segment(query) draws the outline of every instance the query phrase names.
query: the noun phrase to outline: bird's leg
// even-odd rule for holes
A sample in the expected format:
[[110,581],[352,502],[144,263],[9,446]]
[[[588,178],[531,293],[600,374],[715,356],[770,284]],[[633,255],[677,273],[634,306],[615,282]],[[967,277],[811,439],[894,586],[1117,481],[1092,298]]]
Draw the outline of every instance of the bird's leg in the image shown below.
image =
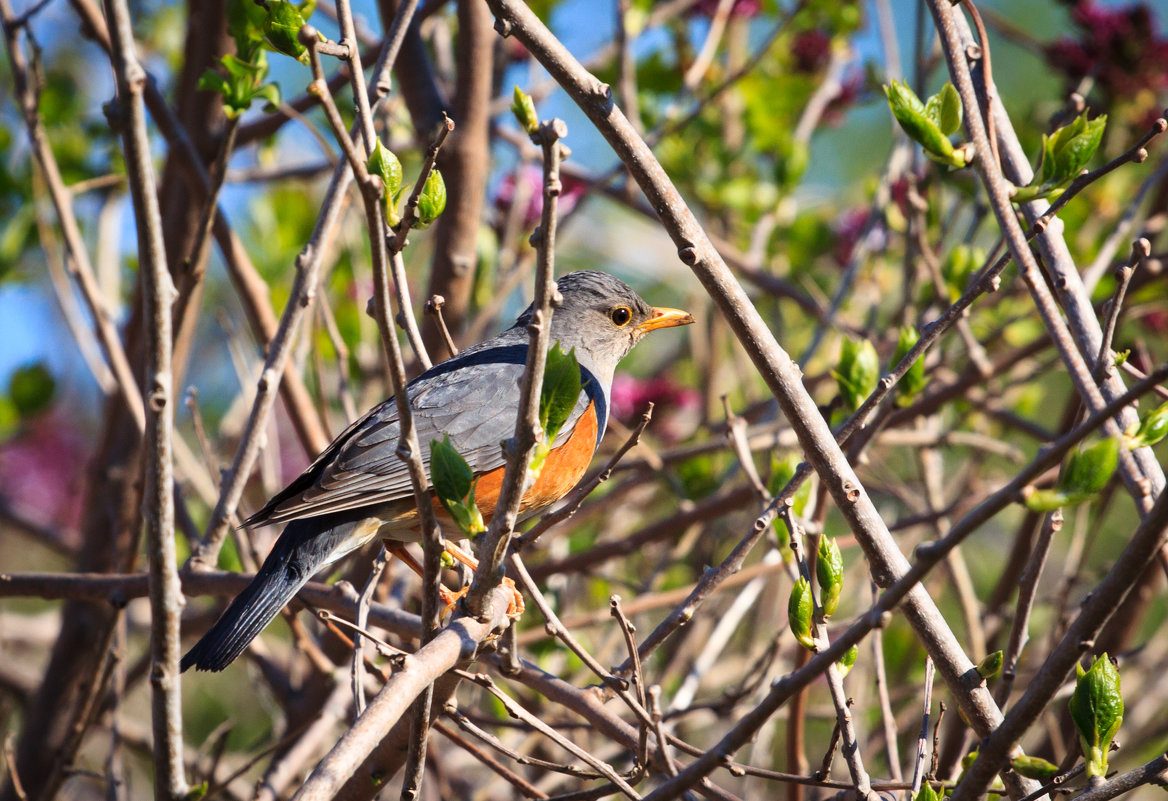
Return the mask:
[[[395,541],[383,540],[384,546],[389,554],[396,557],[420,577],[424,577],[424,571],[422,567],[402,543]],[[442,614],[443,618],[448,614],[460,598],[466,593],[466,589],[456,592],[450,590],[440,583],[439,588],[439,597],[445,605]]]
[[[401,542],[383,540],[388,553],[398,558],[420,577],[424,575],[423,569]],[[514,595],[510,603],[507,612],[509,619],[516,620],[521,617],[526,608],[522,594],[511,579],[504,577],[503,582]],[[457,591],[452,591],[440,584],[439,595],[445,606],[442,612],[443,617],[450,613],[461,598],[467,594],[469,585]],[[474,557],[447,541],[445,549],[452,557],[473,570],[477,570],[478,562]]]
[[[503,577],[503,583],[513,594],[513,598],[509,605],[507,612],[509,619],[516,620],[520,618],[525,610],[525,604],[522,593],[518,590],[513,580]],[[477,570],[479,561],[448,541],[446,545],[446,551],[455,559],[473,570]],[[464,587],[456,596],[460,598],[465,595],[469,587]]]

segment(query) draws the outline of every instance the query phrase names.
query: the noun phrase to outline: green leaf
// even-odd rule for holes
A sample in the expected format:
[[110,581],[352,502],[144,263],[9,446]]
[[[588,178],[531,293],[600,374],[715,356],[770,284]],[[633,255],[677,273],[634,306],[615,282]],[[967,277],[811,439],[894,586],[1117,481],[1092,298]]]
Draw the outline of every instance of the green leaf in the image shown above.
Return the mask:
[[268,13],[262,27],[265,41],[274,50],[293,57],[306,64],[308,59],[307,48],[299,42],[298,35],[306,20],[297,6],[285,0],[267,0]]
[[1132,424],[1124,433],[1123,439],[1125,447],[1130,450],[1142,447],[1148,447],[1156,444],[1168,436],[1168,401],[1157,408],[1151,411],[1136,423]]
[[236,45],[236,55],[249,61],[259,49],[263,40],[263,26],[267,16],[265,9],[251,0],[229,0],[227,4],[227,28]]
[[513,102],[511,106],[511,110],[523,130],[531,136],[538,131],[539,123],[534,103],[532,98],[515,85],[513,95]]
[[913,797],[913,801],[941,801],[941,797],[928,781],[924,781],[918,793]]
[[953,84],[947,81],[940,92],[936,97],[940,98],[940,110],[938,122],[938,127],[947,136],[953,135],[959,131],[962,123],[963,109],[959,95]]
[[458,527],[469,537],[473,537],[487,529],[474,497],[475,481],[472,470],[466,461],[451,444],[448,434],[441,440],[431,440],[430,447],[431,453],[430,464],[431,480],[435,493]]
[[225,115],[233,119],[238,118],[249,108],[254,99],[259,98],[266,100],[269,107],[279,105],[279,92],[274,84],[260,85],[268,70],[268,63],[262,51],[256,51],[254,61],[246,61],[229,54],[223,56],[220,60],[220,64],[226,73],[226,78],[213,70],[206,70],[200,78],[196,88],[203,90],[215,91],[223,97]]
[[1074,498],[1079,497],[1084,500],[1102,490],[1108,483],[1118,464],[1119,440],[1109,437],[1086,449],[1073,454],[1059,482],[1058,488]]
[[816,574],[820,592],[820,602],[825,617],[830,617],[837,610],[842,589],[842,580],[843,570],[842,555],[837,543],[830,536],[824,535],[820,537],[816,567]]
[[575,407],[582,388],[581,375],[574,348],[565,353],[558,342],[554,342],[548,351],[539,405],[539,420],[546,440],[550,443],[554,442],[564,424],[568,419]]
[[1058,766],[1040,757],[1025,755],[1014,758],[1011,762],[1011,767],[1015,772],[1024,777],[1045,783],[1058,774]]
[[996,676],[1001,672],[1004,662],[1004,654],[1002,650],[998,650],[988,655],[977,664],[976,669],[979,675],[984,680],[989,680]]
[[1106,125],[1106,114],[1089,121],[1085,112],[1068,124],[1043,137],[1040,165],[1029,185],[1017,189],[1013,198],[1014,202],[1024,202],[1043,197],[1057,197],[1069,183],[1075,179],[1097,151]]
[[1085,111],[1071,123],[1059,129],[1048,137],[1044,137],[1042,173],[1044,183],[1060,183],[1072,181],[1092,158],[1099,147],[1106,124],[1106,115],[1101,115],[1088,122]]
[[281,97],[279,89],[277,85],[273,83],[269,83],[261,86],[252,93],[252,100],[259,99],[264,101],[264,111],[271,112],[277,110],[281,102]]
[[842,344],[840,357],[833,373],[846,408],[854,413],[876,387],[879,376],[879,360],[874,347],[871,342],[865,339],[858,342],[846,337]]
[[[897,396],[897,405],[906,406],[910,405],[915,396],[921,392],[926,385],[924,358],[923,355],[913,362],[896,386]],[[901,328],[898,339],[897,345],[890,362],[890,371],[903,360],[919,340],[919,335],[914,327],[906,326]]]
[[435,491],[441,501],[464,501],[472,489],[474,481],[473,472],[466,461],[452,444],[448,434],[441,440],[431,440],[430,445],[431,456],[430,461],[431,481]]
[[401,189],[403,177],[403,171],[400,161],[392,151],[385,147],[378,136],[366,166],[370,173],[377,175],[381,179],[383,186],[382,198],[387,222],[390,226],[395,225],[401,220],[396,210],[397,206],[396,201]]
[[795,583],[792,589],[788,605],[788,620],[792,632],[799,643],[809,650],[815,650],[816,645],[811,633],[812,629],[812,618],[814,605],[810,584],[807,579],[801,576]]
[[1096,659],[1089,670],[1084,671],[1080,665],[1076,665],[1076,686],[1068,705],[1070,714],[1080,735],[1084,755],[1087,759],[1087,776],[1106,776],[1108,757],[1111,743],[1123,721],[1124,707],[1118,672],[1105,652]]
[[446,200],[446,187],[440,171],[436,168],[431,171],[423,187],[423,191],[419,197],[416,215],[418,220],[415,227],[423,229],[429,226],[445,210]]
[[45,410],[51,404],[55,391],[55,379],[42,362],[20,366],[13,372],[9,380],[8,391],[9,398],[20,417],[25,418]]
[[227,97],[230,87],[226,79],[213,69],[209,68],[199,77],[196,88],[200,91],[213,91]]
[[856,661],[858,656],[858,646],[854,645],[835,663],[840,672],[841,678],[845,677],[850,672]]

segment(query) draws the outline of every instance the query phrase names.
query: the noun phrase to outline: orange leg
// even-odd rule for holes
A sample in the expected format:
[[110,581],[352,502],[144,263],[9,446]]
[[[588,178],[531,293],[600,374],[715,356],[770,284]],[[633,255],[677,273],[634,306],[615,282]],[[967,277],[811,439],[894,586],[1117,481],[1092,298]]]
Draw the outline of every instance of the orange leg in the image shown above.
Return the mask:
[[[401,542],[386,540],[384,542],[387,552],[398,558],[420,577],[424,575],[423,569]],[[525,603],[522,595],[510,578],[504,578],[504,584],[512,591],[513,597],[507,612],[509,619],[515,620],[522,616],[525,609]],[[442,612],[443,617],[449,614],[460,599],[468,593],[469,585],[455,592],[440,584],[439,595],[445,606]],[[451,543],[447,543],[445,550],[455,559],[473,570],[477,569],[478,561],[471,555]]]

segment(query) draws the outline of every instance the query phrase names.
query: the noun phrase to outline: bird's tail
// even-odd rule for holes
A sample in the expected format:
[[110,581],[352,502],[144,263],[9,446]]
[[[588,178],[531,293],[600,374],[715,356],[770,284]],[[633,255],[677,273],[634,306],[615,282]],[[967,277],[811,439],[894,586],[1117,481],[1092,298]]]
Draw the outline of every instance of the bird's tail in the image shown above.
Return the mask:
[[181,660],[180,667],[182,672],[192,667],[206,671],[221,671],[240,655],[247,646],[270,622],[320,568],[336,559],[337,542],[350,532],[351,524],[330,528],[319,520],[309,518],[289,523],[252,581],[233,601],[218,620]]

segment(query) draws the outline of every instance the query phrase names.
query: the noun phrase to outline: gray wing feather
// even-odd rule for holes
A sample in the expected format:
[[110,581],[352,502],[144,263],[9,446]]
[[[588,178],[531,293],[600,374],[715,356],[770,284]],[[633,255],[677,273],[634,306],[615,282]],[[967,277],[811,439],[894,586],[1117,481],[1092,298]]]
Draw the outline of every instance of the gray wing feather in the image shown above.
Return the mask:
[[[513,344],[502,336],[438,365],[412,382],[408,390],[427,476],[429,471],[430,442],[449,434],[476,475],[504,466],[501,442],[513,434],[526,346]],[[401,430],[395,401],[390,398],[353,424],[302,474],[245,523],[249,525],[270,524],[390,503],[413,495],[406,464],[395,454]],[[567,438],[590,401],[584,392],[557,440]]]

